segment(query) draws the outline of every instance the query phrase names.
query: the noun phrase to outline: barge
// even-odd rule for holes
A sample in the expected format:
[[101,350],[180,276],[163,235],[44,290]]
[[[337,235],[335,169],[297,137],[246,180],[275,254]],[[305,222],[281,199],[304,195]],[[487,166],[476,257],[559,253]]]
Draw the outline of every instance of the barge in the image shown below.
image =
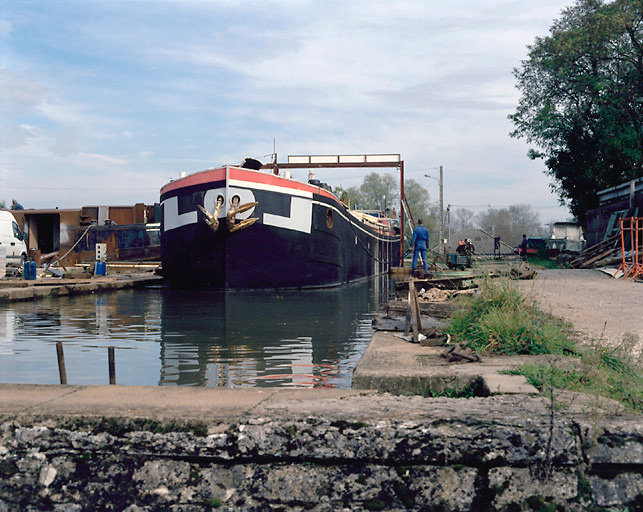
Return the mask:
[[333,287],[387,272],[391,266],[398,265],[400,258],[400,235],[393,219],[351,210],[326,185],[314,180],[304,182],[262,170],[260,161],[247,159],[242,166],[224,166],[186,175],[163,186],[159,194],[162,206],[161,239],[161,258],[163,275],[169,283],[174,285],[236,289]]

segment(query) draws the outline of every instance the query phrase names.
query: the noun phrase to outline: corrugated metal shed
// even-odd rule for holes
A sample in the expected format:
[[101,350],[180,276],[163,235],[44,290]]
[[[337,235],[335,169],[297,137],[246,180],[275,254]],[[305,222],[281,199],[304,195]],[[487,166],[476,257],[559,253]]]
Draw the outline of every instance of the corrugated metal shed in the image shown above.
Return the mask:
[[623,184],[603,190],[598,193],[600,204],[598,208],[588,211],[587,216],[587,223],[586,234],[587,246],[595,245],[603,240],[606,230],[611,227],[614,220],[619,217],[635,216],[639,216],[643,214],[643,178],[639,178]]

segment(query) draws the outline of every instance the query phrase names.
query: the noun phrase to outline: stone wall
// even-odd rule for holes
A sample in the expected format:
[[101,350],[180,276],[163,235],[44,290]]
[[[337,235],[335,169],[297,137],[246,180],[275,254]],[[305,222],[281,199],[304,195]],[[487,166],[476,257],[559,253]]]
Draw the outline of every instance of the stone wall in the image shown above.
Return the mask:
[[545,401],[534,398],[477,398],[461,400],[377,396],[351,400],[342,411],[317,406],[317,411],[288,411],[286,406],[274,406],[271,415],[185,422],[142,419],[6,416],[0,423],[0,511],[198,511],[207,510],[352,511],[371,510],[532,511],[641,510],[643,487],[643,429],[639,417],[583,418],[556,411],[552,420]]

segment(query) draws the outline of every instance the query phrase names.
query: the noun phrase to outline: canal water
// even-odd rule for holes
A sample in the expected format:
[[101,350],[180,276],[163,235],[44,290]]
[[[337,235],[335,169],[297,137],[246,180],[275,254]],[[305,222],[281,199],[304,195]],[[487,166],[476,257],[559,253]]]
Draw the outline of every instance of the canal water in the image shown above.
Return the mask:
[[305,291],[179,291],[159,287],[31,302],[14,303],[0,306],[0,383],[59,384],[59,377],[55,342],[62,341],[68,384],[109,384],[107,346],[115,347],[116,383],[122,385],[198,386],[217,387],[270,387],[350,388],[353,369],[370,341],[372,313],[382,308],[389,296],[389,280],[382,277],[348,286],[325,290]]

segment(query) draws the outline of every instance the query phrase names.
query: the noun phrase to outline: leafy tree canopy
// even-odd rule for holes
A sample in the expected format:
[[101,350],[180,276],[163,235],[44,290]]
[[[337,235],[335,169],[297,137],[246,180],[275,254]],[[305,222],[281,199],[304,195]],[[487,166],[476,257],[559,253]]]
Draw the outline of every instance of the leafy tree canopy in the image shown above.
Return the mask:
[[[359,187],[355,186],[344,189],[340,186],[335,188],[336,194],[350,203],[351,208],[368,210],[373,209],[380,210],[384,208],[384,198],[386,198],[386,206],[399,213],[400,202],[399,187],[399,178],[391,174],[384,174],[373,172],[365,176],[363,182]],[[433,233],[437,235],[438,217],[437,207],[431,203],[428,191],[414,179],[405,180],[405,192],[414,220],[422,218],[425,226]]]
[[643,175],[643,2],[639,0],[615,0],[609,4],[603,0],[576,0],[576,4],[564,10],[560,19],[554,22],[549,36],[537,39],[529,48],[528,58],[513,72],[522,95],[515,113],[508,117],[516,127],[511,136],[524,139],[540,148],[529,152],[530,158],[544,158],[548,174],[554,179],[552,187],[558,194],[562,204],[567,204],[578,219],[584,221],[586,212],[598,205],[597,192]]

